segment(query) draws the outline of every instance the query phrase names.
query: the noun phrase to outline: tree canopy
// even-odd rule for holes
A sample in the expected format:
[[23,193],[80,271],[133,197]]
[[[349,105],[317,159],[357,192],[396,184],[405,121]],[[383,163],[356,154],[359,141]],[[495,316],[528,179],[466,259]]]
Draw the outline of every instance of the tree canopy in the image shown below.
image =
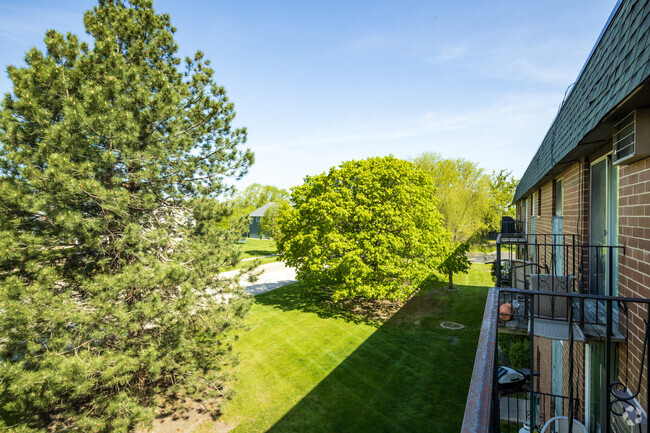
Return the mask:
[[239,208],[250,208],[252,211],[264,205],[269,202],[275,202],[277,203],[289,200],[289,193],[287,190],[270,185],[264,185],[257,183],[255,183],[236,193],[232,203]]
[[277,216],[280,212],[288,210],[286,208],[290,207],[289,203],[283,200],[278,202],[273,202],[266,211],[263,217],[261,217],[259,224],[259,230],[260,234],[267,237],[274,238],[278,235],[279,231]]
[[369,298],[403,299],[415,291],[424,280],[446,255],[450,244],[449,234],[444,228],[430,177],[411,163],[391,157],[377,157],[359,161],[348,161],[317,176],[307,176],[303,185],[293,189],[291,196],[293,207],[286,207],[278,216],[279,234],[276,239],[279,249],[288,265],[296,267],[298,280],[330,287],[335,298],[361,296]]
[[424,153],[413,160],[416,166],[429,174],[439,202],[438,208],[444,219],[445,227],[451,232],[453,242],[463,242],[468,240],[477,232],[486,228],[487,224],[486,219],[490,209],[490,177],[476,163],[462,159],[444,159],[439,154],[431,153]]
[[151,419],[158,404],[184,403],[199,397],[210,410],[219,410],[213,403],[229,393],[227,365],[235,359],[230,352],[231,330],[237,328],[250,303],[239,286],[220,280],[217,270],[238,260],[233,241],[240,234],[218,228],[218,223],[231,212],[214,198],[226,191],[224,179],[244,176],[254,157],[244,146],[247,129],[234,127],[235,110],[224,89],[215,82],[213,70],[200,52],[180,61],[169,15],[155,13],[150,0],[103,0],[83,17],[92,44],[82,43],[76,35],[47,31],[44,52],[33,47],[26,55],[26,66],[7,68],[14,90],[4,98],[0,112],[0,336],[0,431],[6,415],[16,430],[43,431],[60,430],[82,432],[129,431],[140,423]]
[[501,216],[510,214],[512,199],[518,181],[507,171],[503,170],[490,174],[486,172],[474,162],[463,159],[446,159],[436,153],[424,153],[413,159],[415,165],[429,174],[435,189],[435,195],[439,201],[438,207],[444,219],[445,227],[450,231],[454,242],[466,242],[475,236],[482,234],[488,230],[498,230]]
[[457,243],[452,249],[443,262],[439,265],[437,269],[444,274],[448,276],[449,285],[449,289],[454,289],[453,280],[453,275],[457,273],[467,273],[471,267],[471,264],[467,256],[467,252],[469,251],[469,245],[466,243]]
[[510,171],[503,170],[493,172],[490,181],[491,185],[490,190],[491,212],[490,213],[490,228],[494,230],[499,230],[502,216],[515,216],[515,208],[513,203],[514,195],[519,180],[514,177]]

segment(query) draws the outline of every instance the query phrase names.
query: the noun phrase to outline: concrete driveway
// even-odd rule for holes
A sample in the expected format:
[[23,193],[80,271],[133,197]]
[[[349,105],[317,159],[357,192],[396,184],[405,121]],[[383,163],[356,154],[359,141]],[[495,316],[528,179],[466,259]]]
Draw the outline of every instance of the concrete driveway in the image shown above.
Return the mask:
[[[296,282],[296,273],[294,268],[288,267],[281,261],[262,265],[258,269],[264,270],[256,282],[249,282],[245,277],[241,279],[240,283],[244,287],[246,292],[250,294],[255,295],[287,285]],[[236,275],[239,271],[235,270],[222,273],[220,275],[228,278]]]

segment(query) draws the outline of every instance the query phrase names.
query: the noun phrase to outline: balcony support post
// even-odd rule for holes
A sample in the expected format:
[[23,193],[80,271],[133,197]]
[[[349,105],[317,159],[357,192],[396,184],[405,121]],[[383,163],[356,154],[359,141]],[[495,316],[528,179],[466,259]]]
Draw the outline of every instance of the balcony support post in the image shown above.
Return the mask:
[[569,422],[568,426],[569,430],[568,433],[573,433],[574,406],[573,389],[574,360],[573,358],[574,354],[574,332],[573,325],[574,321],[573,312],[573,303],[572,298],[568,298],[570,302],[569,311],[569,378],[568,389],[569,399],[568,418]]
[[496,286],[497,288],[501,288],[501,282],[502,278],[501,273],[501,234],[498,234],[497,237],[496,244],[497,248],[496,261]]
[[[535,301],[535,295],[532,294],[530,304],[531,307],[530,312],[530,330],[529,334],[530,342],[530,350],[529,354],[530,364],[530,371],[533,372],[535,371],[534,342],[534,323]],[[530,422],[531,431],[535,430],[536,419],[536,415],[535,398],[533,398],[535,391],[534,375],[531,375],[530,382],[530,397],[529,401],[530,409],[529,407],[530,418],[529,422]]]
[[[606,345],[605,352],[606,356],[605,363],[605,382],[606,386],[605,407],[605,432],[609,433],[611,430],[611,388],[612,384],[611,371],[611,337],[613,334],[613,301],[609,298],[606,302]],[[613,296],[613,249],[611,246],[608,250],[608,296]]]

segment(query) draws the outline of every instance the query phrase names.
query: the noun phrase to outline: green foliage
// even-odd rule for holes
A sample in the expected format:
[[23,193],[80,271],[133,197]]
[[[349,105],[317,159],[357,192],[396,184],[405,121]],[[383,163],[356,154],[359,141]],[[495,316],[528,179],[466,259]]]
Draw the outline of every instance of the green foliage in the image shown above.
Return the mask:
[[529,339],[524,341],[518,342],[511,345],[508,353],[511,366],[515,369],[528,368],[530,367],[530,343]]
[[500,230],[500,222],[502,216],[515,216],[515,208],[513,203],[514,195],[519,180],[515,178],[510,171],[504,170],[492,172],[490,180],[490,199],[489,228],[496,231]]
[[[490,268],[490,272],[492,279],[493,282],[496,283],[497,275],[497,262],[495,261],[491,264]],[[502,271],[502,276],[503,274],[503,264],[501,267]]]
[[[243,236],[247,236],[250,228],[250,213],[269,202],[274,202],[279,203],[286,202],[289,198],[289,194],[286,190],[270,185],[262,185],[255,182],[243,190],[237,192],[232,199],[228,203],[232,208],[232,215],[222,223],[224,227],[227,227],[234,231],[239,231]],[[272,232],[276,229],[269,225],[269,221],[267,221],[266,229]],[[273,236],[271,235],[265,234],[265,236]]]
[[92,46],[80,41],[78,36],[47,31],[44,53],[34,48],[26,54],[26,67],[8,67],[14,93],[5,95],[0,114],[0,333],[0,404],[4,416],[26,429],[83,432],[131,431],[137,424],[151,419],[158,403],[183,403],[197,397],[209,402],[228,394],[226,366],[235,361],[230,349],[233,329],[238,328],[250,304],[240,287],[219,280],[217,269],[237,263],[236,234],[217,225],[233,211],[214,199],[225,191],[224,177],[242,177],[254,159],[249,150],[242,148],[247,130],[233,127],[234,107],[213,78],[213,71],[200,52],[186,59],[181,70],[169,16],[154,14],[151,0],[101,0],[99,5],[83,16]]
[[[510,287],[511,283],[512,273],[511,275],[511,270],[509,266],[507,261],[501,261],[501,287]],[[493,281],[496,285],[497,275],[497,262],[495,261],[491,263],[490,272]]]
[[460,273],[467,273],[471,267],[471,264],[467,256],[467,252],[469,251],[469,245],[466,243],[457,243],[446,258],[437,268],[441,272],[449,277],[449,288],[453,289],[453,274]]
[[507,356],[511,367],[515,369],[525,368],[529,368],[530,352],[530,341],[527,336],[522,335],[503,333],[499,333],[499,347],[502,353]]
[[290,207],[289,203],[285,201],[273,203],[267,210],[264,215],[260,220],[259,225],[259,230],[260,234],[266,237],[272,238],[276,237],[278,233],[278,229],[277,216],[279,212],[284,212]]
[[232,202],[226,202],[224,205],[229,211],[228,215],[218,223],[219,227],[239,234],[239,236],[244,238],[248,235],[250,227],[250,214],[254,209],[251,207],[242,208],[234,206]]
[[250,209],[249,213],[269,202],[274,202],[279,203],[289,201],[289,191],[270,185],[262,185],[258,183],[254,183],[236,194],[233,200],[234,207]]
[[498,342],[499,348],[501,352],[507,355],[509,351],[512,344],[523,341],[525,338],[524,336],[515,334],[507,333],[498,333]]
[[445,159],[435,153],[424,153],[412,160],[419,168],[425,170],[431,177],[436,190],[436,196],[439,201],[439,209],[444,218],[445,226],[452,234],[453,242],[472,242],[483,239],[488,230],[499,230],[501,217],[507,215],[514,216],[513,197],[518,182],[509,171],[505,170],[496,171],[489,175],[475,163],[464,159]]
[[391,157],[378,157],[359,161],[348,161],[320,175],[306,177],[305,183],[292,191],[293,208],[285,207],[278,216],[279,233],[276,240],[280,251],[288,265],[296,267],[299,281],[325,285],[333,290],[335,298],[360,296],[371,298],[403,299],[416,290],[421,282],[439,265],[449,246],[449,235],[442,225],[442,219],[437,209],[430,178],[411,163]]
[[[469,274],[459,276],[457,283],[463,285],[463,296],[443,290],[431,291],[424,296],[415,295],[394,314],[386,313],[387,306],[397,306],[394,302],[346,300],[331,302],[330,293],[321,287],[293,284],[256,296],[255,303],[246,319],[251,328],[234,344],[246,360],[237,367],[238,391],[224,413],[225,422],[237,424],[236,432],[306,432],[313,433],[347,432],[364,433],[391,432],[460,432],[480,333],[489,279],[487,265],[473,264]],[[444,329],[438,324],[448,320],[460,322],[467,326],[461,332]],[[440,289],[442,284],[439,280],[434,288]],[[375,317],[384,318],[376,322]]]
[[462,159],[445,159],[435,153],[424,153],[413,160],[415,165],[426,172],[430,176],[435,192],[435,197],[439,200],[438,208],[444,219],[445,226],[451,234],[453,242],[466,242],[473,236],[487,229],[491,206],[490,201],[490,177],[476,163]]

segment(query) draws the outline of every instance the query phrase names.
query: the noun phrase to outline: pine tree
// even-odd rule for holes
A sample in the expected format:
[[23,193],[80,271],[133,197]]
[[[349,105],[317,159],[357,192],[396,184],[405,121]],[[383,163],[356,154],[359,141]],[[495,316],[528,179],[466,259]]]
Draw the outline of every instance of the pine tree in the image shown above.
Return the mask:
[[231,349],[232,338],[250,304],[239,287],[219,280],[218,270],[237,261],[233,242],[240,234],[219,228],[218,223],[230,212],[214,198],[227,191],[226,178],[244,176],[254,157],[245,147],[246,129],[232,127],[235,111],[223,88],[215,83],[209,61],[200,53],[180,61],[169,15],[155,13],[150,0],[100,0],[99,5],[84,15],[84,24],[92,42],[87,44],[74,35],[47,31],[45,38],[46,51],[28,50],[25,67],[7,67],[14,91],[5,95],[0,112],[0,365],[0,416],[15,429],[82,431],[86,432],[127,431],[150,419],[161,402],[185,404],[198,397],[209,403],[229,393],[227,368],[234,359]]

